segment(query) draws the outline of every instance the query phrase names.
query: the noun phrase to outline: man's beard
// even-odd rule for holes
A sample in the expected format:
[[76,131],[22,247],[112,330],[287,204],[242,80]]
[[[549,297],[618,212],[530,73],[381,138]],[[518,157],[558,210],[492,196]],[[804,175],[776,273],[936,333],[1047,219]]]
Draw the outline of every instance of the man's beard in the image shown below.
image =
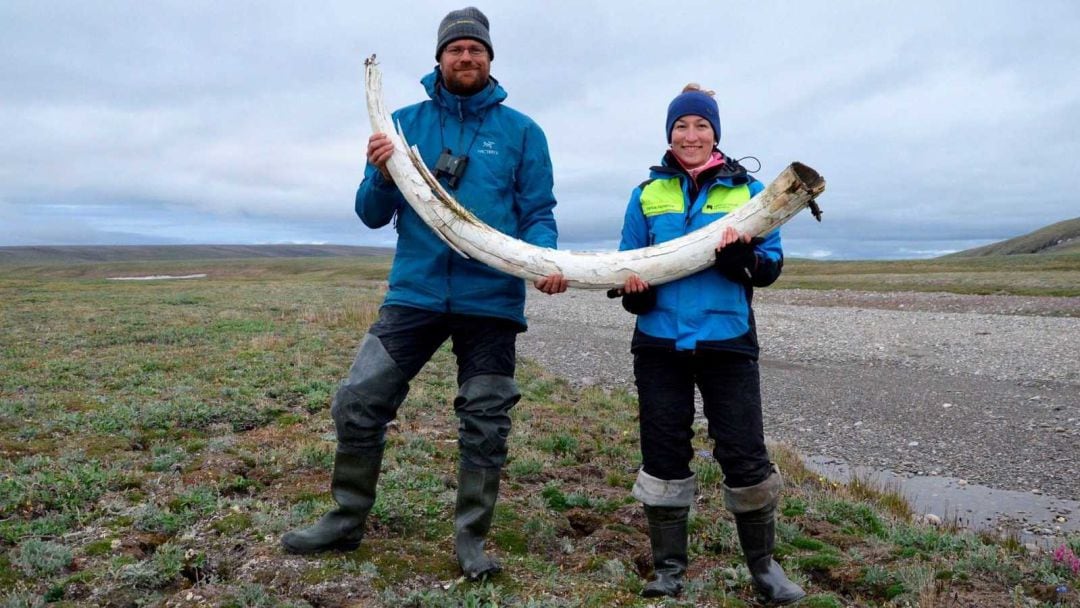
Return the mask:
[[480,92],[486,87],[489,81],[489,77],[475,82],[464,83],[452,76],[448,76],[444,73],[444,84],[449,92],[459,96],[470,96]]

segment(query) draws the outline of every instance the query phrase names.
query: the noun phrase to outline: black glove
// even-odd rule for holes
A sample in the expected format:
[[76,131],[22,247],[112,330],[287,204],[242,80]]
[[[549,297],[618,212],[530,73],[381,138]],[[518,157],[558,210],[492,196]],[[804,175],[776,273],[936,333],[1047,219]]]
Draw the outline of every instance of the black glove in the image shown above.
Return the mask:
[[765,241],[762,237],[755,237],[748,243],[738,240],[717,251],[714,266],[724,276],[736,283],[747,285],[753,284],[754,277],[758,264],[758,259],[754,249],[756,245]]
[[625,310],[633,314],[638,315],[644,314],[649,312],[655,307],[657,299],[656,290],[651,288],[643,292],[627,294],[620,288],[614,288],[607,291],[607,297],[610,298],[622,297],[622,305]]

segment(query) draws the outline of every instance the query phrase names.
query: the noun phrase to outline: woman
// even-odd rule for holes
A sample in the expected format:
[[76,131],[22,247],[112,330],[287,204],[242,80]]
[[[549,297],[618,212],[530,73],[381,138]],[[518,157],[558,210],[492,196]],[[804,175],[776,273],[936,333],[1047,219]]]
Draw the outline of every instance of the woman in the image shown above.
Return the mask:
[[[701,392],[714,456],[723,470],[725,505],[735,516],[739,539],[756,588],[772,604],[788,604],[806,595],[774,561],[775,511],[782,484],[781,476],[769,459],[763,435],[756,331],[751,303],[753,287],[769,286],[779,276],[783,261],[779,232],[753,239],[728,227],[717,246],[715,267],[654,288],[635,275],[627,279],[622,289],[624,308],[638,316],[632,347],[640,411],[640,431],[643,460],[632,494],[643,503],[648,522],[656,576],[642,591],[646,597],[678,595],[687,565],[687,516],[697,487],[691,468],[695,384]],[[711,92],[691,83],[669,105],[665,129],[670,146],[660,166],[652,167],[649,179],[633,191],[625,217],[620,250],[635,249],[674,239],[726,216],[764,188],[740,164],[717,149],[721,131],[717,105]]]

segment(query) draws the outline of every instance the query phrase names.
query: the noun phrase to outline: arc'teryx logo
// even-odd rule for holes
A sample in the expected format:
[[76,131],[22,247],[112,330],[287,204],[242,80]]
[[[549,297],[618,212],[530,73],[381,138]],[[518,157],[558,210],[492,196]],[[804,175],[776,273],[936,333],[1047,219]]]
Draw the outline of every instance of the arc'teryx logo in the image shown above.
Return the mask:
[[495,148],[496,141],[490,140],[485,140],[481,142],[480,148],[477,152],[480,154],[498,155],[498,152]]

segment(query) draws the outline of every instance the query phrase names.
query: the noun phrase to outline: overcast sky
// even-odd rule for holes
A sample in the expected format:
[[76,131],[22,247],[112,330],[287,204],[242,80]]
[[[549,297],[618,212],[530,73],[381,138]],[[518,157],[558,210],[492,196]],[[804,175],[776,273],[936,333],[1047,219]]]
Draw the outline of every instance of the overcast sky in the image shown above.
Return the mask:
[[[787,255],[838,259],[926,257],[1004,239],[1080,214],[1076,180],[1080,161],[1080,4],[1074,0],[1031,3],[849,0],[640,2],[576,0],[478,3],[489,17],[496,57],[491,70],[510,94],[506,103],[532,116],[547,133],[555,170],[561,249],[614,249],[629,194],[665,152],[663,127],[667,103],[690,80],[717,91],[725,152],[761,159],[760,180],[768,182],[793,159],[807,163],[827,178],[820,226],[805,212],[782,229]],[[437,22],[460,2],[200,2],[65,2],[4,0],[0,10],[0,245],[206,243],[316,243],[393,245],[393,231],[364,228],[352,210],[370,129],[364,104],[363,59],[377,52],[388,106],[399,107],[425,98],[418,79],[432,69]]]

